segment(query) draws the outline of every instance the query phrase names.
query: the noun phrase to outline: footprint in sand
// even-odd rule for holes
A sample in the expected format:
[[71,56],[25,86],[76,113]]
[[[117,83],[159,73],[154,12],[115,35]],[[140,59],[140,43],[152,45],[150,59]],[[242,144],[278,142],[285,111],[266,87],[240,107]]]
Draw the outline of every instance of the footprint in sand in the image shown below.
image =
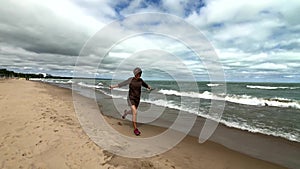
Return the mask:
[[37,144],[36,142],[36,146],[37,146],[43,142],[41,139]]

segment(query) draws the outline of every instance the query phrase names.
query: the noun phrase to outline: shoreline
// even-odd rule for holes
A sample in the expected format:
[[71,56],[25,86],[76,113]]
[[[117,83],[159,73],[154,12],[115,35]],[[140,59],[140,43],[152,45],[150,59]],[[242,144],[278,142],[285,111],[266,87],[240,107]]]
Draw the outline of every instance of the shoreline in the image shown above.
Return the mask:
[[[269,135],[265,135],[260,133],[253,133],[248,131],[226,126],[225,124],[219,123],[219,124],[216,130],[209,140],[215,143],[230,149],[250,156],[259,159],[291,168],[295,168],[299,165],[299,161],[297,157],[300,156],[300,143],[292,141],[276,136]],[[114,107],[112,102],[112,98],[98,91],[99,92],[95,92],[97,100],[100,98],[104,98],[99,105],[103,109],[104,115],[112,117],[121,120],[120,115],[118,110]],[[170,127],[177,116],[173,114],[178,114],[178,110],[170,108],[165,108],[168,114],[172,114],[164,118],[159,118],[159,119],[146,125],[151,125],[166,128]],[[198,116],[194,126],[193,127],[190,132],[189,135],[196,138],[197,140],[201,130],[204,123],[205,118]],[[144,111],[148,109],[152,106],[157,107],[161,107],[147,103],[141,102],[139,109],[142,109]],[[90,98],[90,88],[80,87],[84,90],[81,90],[82,94]],[[126,104],[124,105],[120,104],[119,106],[123,108],[123,107],[128,108]],[[173,120],[166,121],[165,119],[171,119]],[[139,118],[141,116],[140,112],[138,116]],[[88,92],[84,92],[86,88]],[[128,130],[127,132],[129,133],[132,131]],[[242,147],[241,144],[245,144]],[[240,138],[241,134],[243,137]],[[169,112],[171,109],[171,113]],[[225,133],[229,135],[223,134]]]
[[[48,168],[144,168],[247,168],[284,168],[284,167],[251,157],[229,149],[219,144],[208,141],[203,144],[199,144],[197,138],[188,136],[172,149],[164,153],[151,158],[135,159],[130,159],[112,154],[107,152],[95,144],[85,133],[82,129],[75,114],[72,99],[72,90],[44,83],[20,80],[1,80],[0,84],[1,88],[0,103],[7,106],[1,106],[1,127],[0,132],[2,139],[0,144],[1,168],[33,167]],[[114,118],[106,117],[110,124],[118,128],[125,133],[130,129],[131,125],[127,125],[128,121],[119,120]],[[147,124],[140,127],[145,132],[150,131],[161,132],[162,128],[152,126]],[[84,99],[88,100],[90,99],[80,96]]]
[[[210,141],[225,147],[231,150],[236,151],[255,158],[267,161],[284,166],[290,168],[297,168],[300,164],[299,158],[300,156],[300,142],[291,141],[281,137],[269,135],[265,135],[260,133],[253,133],[248,131],[226,126],[225,124],[219,123],[218,126],[208,141]],[[161,118],[146,125],[152,125],[161,127],[166,128],[170,127],[177,117],[178,110],[173,109],[169,108],[165,108],[165,112],[160,116],[164,116],[166,113],[167,118]],[[104,97],[102,105],[111,105],[109,106],[103,106],[104,112],[110,112],[104,115],[112,116],[115,118],[120,119],[120,114],[112,112],[119,112],[114,108],[111,97],[101,93],[102,96],[97,97]],[[188,134],[196,139],[197,141],[204,123],[206,119],[202,117],[198,116],[196,120],[194,125]],[[139,109],[146,110],[151,106],[158,107],[160,106],[151,105],[148,103],[141,103]],[[186,127],[183,124],[182,127]],[[142,115],[139,114],[138,117]]]

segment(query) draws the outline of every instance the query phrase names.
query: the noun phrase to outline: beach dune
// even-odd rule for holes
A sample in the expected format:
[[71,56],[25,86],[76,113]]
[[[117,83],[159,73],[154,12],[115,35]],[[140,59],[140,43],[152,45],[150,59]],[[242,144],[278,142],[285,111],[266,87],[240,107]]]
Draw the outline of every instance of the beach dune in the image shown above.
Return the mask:
[[[94,143],[86,134],[81,127],[74,110],[71,90],[62,88],[39,82],[35,82],[16,79],[0,80],[0,168],[71,168],[165,168],[224,169],[254,169],[279,169],[284,167],[251,157],[229,149],[219,144],[208,141],[203,144],[199,144],[197,138],[188,136],[181,142],[171,150],[159,155],[149,158],[131,159],[115,155],[103,149]],[[110,117],[106,117],[106,120],[120,132],[131,136],[131,122]],[[142,125],[141,128],[144,133],[153,134],[158,133],[164,130],[163,128],[146,125]]]

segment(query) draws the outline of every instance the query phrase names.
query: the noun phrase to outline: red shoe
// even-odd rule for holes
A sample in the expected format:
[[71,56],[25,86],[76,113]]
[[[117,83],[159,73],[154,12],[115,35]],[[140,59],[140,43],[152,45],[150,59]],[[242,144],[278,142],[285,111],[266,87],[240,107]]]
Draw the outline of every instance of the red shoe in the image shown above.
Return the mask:
[[141,133],[140,132],[137,128],[134,130],[134,134],[137,136],[139,136]]

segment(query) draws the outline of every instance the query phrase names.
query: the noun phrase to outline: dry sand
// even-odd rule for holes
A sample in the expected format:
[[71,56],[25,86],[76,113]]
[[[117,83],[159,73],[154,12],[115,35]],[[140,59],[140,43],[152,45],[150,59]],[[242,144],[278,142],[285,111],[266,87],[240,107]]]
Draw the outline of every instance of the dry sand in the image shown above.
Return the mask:
[[[283,167],[247,156],[237,152],[228,149],[218,144],[211,142],[207,142],[203,144],[199,144],[196,138],[188,136],[184,140],[171,150],[163,154],[151,158],[137,159],[130,159],[114,155],[104,150],[93,142],[89,138],[82,129],[79,123],[74,110],[72,99],[72,93],[70,90],[57,87],[42,83],[22,80],[15,80],[0,80],[0,168],[53,168],[57,169],[64,168],[150,168],[174,168],[217,169],[251,169],[255,168],[268,169],[283,168]],[[118,130],[125,134],[132,135],[131,130],[130,122],[113,118],[107,117],[108,122]],[[143,125],[141,129],[150,135],[163,131],[164,129],[147,125]]]

